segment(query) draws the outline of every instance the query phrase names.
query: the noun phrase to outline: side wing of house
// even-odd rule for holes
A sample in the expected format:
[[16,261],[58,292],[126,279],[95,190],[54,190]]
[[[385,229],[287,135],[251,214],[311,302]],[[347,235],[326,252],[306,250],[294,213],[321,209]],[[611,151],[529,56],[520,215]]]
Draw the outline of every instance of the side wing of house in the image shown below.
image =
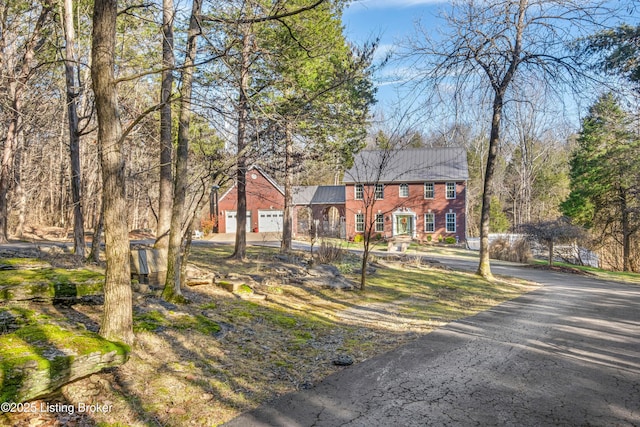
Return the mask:
[[294,211],[293,220],[293,229],[295,237],[310,238],[329,237],[346,238],[345,219],[345,186],[336,185],[326,185],[324,186],[306,186],[294,187],[293,198]]

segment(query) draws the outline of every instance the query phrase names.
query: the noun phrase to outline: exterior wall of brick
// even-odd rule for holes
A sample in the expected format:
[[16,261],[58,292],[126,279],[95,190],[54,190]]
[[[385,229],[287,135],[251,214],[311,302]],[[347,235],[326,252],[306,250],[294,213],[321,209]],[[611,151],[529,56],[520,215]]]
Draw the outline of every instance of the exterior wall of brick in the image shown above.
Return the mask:
[[[257,169],[252,169],[247,172],[246,178],[247,198],[247,212],[251,212],[251,231],[258,231],[259,210],[278,210],[280,211],[284,209],[284,195]],[[219,230],[224,233],[226,229],[226,215],[228,211],[237,211],[237,189],[235,185],[222,195],[219,201],[219,210],[218,214]]]
[[[446,199],[446,182],[434,182],[434,198],[425,198],[425,183],[408,183],[408,197],[400,197],[400,183],[384,184],[384,197],[373,202],[370,209],[371,218],[364,221],[372,221],[376,214],[384,215],[384,231],[371,231],[375,234],[379,233],[388,238],[402,233],[401,227],[414,225],[409,232],[413,232],[413,237],[423,241],[427,240],[429,235],[434,242],[440,238],[457,237],[460,242],[466,240],[466,183],[459,180],[456,184],[456,196],[452,199]],[[356,234],[356,214],[365,212],[366,200],[370,200],[374,189],[374,185],[364,185],[364,200],[355,200],[355,184],[346,184],[346,226],[348,239],[352,239]],[[455,232],[448,232],[446,228],[446,213],[455,213]],[[433,231],[426,231],[425,226],[425,213],[434,213],[435,222]]]

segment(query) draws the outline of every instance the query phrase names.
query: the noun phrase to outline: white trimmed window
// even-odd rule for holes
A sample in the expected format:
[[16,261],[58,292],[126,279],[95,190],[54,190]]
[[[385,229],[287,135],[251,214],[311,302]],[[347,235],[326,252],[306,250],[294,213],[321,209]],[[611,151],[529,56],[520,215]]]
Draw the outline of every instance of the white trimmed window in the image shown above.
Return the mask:
[[364,214],[356,214],[355,217],[355,231],[358,232],[364,232],[365,228],[364,218]]
[[456,197],[456,183],[454,182],[447,182],[446,185],[446,198],[449,199],[455,199]]
[[409,185],[405,183],[401,183],[399,187],[399,197],[404,198],[410,197],[409,196]]
[[426,182],[424,185],[424,198],[427,199],[433,199],[435,195],[435,187],[433,182]]
[[376,214],[375,229],[376,232],[384,232],[384,215],[382,214]]
[[363,200],[364,196],[364,185],[362,184],[355,184],[354,189],[354,196],[355,200]]
[[425,213],[424,216],[425,228],[425,232],[426,232],[430,233],[435,232],[435,214],[433,213]]
[[384,198],[384,184],[375,184],[375,199],[380,200]]
[[456,231],[456,214],[454,213],[447,213],[446,216],[446,232],[451,233],[455,233]]

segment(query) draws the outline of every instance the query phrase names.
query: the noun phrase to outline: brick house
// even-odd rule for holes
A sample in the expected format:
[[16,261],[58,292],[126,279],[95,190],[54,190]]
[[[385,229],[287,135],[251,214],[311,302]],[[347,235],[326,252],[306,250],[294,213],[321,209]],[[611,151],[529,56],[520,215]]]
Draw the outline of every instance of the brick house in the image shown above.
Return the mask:
[[436,241],[440,238],[453,237],[460,241],[466,240],[466,191],[468,176],[468,169],[465,149],[457,148],[429,148],[398,150],[379,150],[363,151],[356,156],[353,167],[345,174],[344,180],[345,188],[346,234],[350,240],[356,235],[364,232],[366,222],[372,225],[371,232],[389,238],[404,236],[422,241],[429,240]]
[[[258,166],[249,167],[246,175],[247,221],[247,232],[281,232],[283,225],[284,190],[279,184]],[[235,183],[222,194],[218,202],[218,215],[219,233],[236,233],[237,203],[237,184]]]

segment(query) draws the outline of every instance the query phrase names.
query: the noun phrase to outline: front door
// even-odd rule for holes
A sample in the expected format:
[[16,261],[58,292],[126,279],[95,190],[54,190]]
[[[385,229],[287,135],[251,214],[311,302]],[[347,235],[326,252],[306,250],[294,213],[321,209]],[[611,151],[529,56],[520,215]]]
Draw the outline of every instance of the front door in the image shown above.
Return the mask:
[[395,231],[394,235],[407,235],[413,237],[415,227],[414,220],[414,215],[408,215],[396,214],[395,217]]

